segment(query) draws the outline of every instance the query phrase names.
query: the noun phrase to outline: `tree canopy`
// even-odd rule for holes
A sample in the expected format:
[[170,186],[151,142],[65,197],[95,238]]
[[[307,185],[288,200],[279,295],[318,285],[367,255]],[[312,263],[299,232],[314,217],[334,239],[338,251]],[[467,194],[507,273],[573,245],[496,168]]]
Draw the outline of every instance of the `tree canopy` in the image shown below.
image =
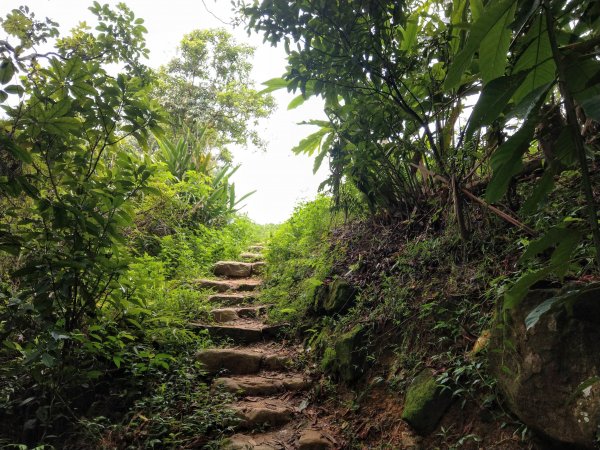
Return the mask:
[[154,90],[154,96],[170,114],[172,127],[179,128],[183,126],[199,139],[207,149],[224,150],[228,144],[264,146],[264,142],[260,137],[256,128],[259,120],[269,116],[274,106],[272,96],[261,94],[254,88],[250,76],[254,51],[252,47],[236,43],[230,33],[222,29],[196,30],[185,35],[181,42],[178,55],[158,71],[158,81]]
[[[596,248],[595,260],[600,264],[600,234],[589,172],[589,154],[598,150],[591,130],[597,128],[600,63],[596,52],[600,15],[597,2],[564,0],[532,2],[513,0],[491,1],[416,1],[404,2],[357,0],[343,2],[272,0],[252,3],[240,2],[249,29],[263,34],[267,42],[284,44],[288,57],[288,67],[282,78],[266,82],[267,90],[285,88],[302,94],[291,107],[312,95],[324,97],[329,121],[317,132],[300,143],[295,151],[316,154],[316,166],[328,155],[331,169],[329,184],[337,197],[343,182],[353,183],[373,210],[408,215],[440,181],[450,189],[452,212],[463,240],[469,237],[469,203],[484,208],[532,236],[547,229],[534,230],[526,223],[552,190],[556,176],[566,169],[579,170],[587,210],[573,210],[557,225],[564,233],[545,235],[545,246],[564,245],[551,266],[560,273],[580,237],[590,238]],[[521,207],[514,195],[514,178],[534,161],[543,161],[547,170]],[[520,292],[553,269],[546,268],[514,287]],[[485,184],[485,199],[468,188]],[[573,220],[587,219],[587,227],[575,227]]]

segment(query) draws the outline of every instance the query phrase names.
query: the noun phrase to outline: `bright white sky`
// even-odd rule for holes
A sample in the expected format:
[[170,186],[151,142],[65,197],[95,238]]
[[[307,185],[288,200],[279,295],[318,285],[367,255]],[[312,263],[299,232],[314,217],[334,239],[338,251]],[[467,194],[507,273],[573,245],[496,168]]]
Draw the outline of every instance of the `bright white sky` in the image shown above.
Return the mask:
[[[242,210],[257,223],[279,223],[288,218],[298,200],[313,198],[321,181],[325,178],[327,164],[323,164],[317,176],[312,174],[313,159],[304,155],[295,156],[291,150],[302,138],[314,131],[313,127],[296,124],[304,120],[323,118],[322,103],[315,98],[296,109],[288,112],[287,105],[295,95],[277,90],[274,94],[279,107],[261,127],[261,134],[268,141],[267,152],[261,152],[254,149],[233,149],[235,162],[243,164],[234,177],[238,196],[257,189],[255,194],[245,200],[246,207]],[[285,54],[282,48],[274,48],[262,43],[262,37],[255,34],[249,36],[243,28],[236,29],[224,24],[215,17],[229,23],[232,13],[230,0],[205,0],[206,6],[214,16],[206,10],[201,0],[171,0],[167,1],[123,0],[134,12],[136,16],[145,19],[147,46],[150,50],[149,66],[157,67],[169,61],[175,54],[177,46],[185,33],[195,29],[222,27],[228,29],[239,41],[256,47],[253,76],[258,85],[269,79],[281,76],[285,68]],[[49,17],[61,25],[61,34],[65,34],[80,21],[87,21],[90,26],[94,17],[88,9],[93,0],[0,0],[0,15],[4,16],[12,9],[25,4],[40,18]],[[102,3],[117,4],[115,0],[98,0]]]

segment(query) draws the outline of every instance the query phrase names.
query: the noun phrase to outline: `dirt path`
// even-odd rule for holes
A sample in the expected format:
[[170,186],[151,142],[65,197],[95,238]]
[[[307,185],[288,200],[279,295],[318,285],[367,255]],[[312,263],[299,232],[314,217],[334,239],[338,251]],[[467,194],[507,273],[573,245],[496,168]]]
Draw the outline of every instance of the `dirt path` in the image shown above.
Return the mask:
[[230,406],[240,420],[236,429],[237,433],[228,438],[225,449],[246,449],[263,450],[286,449],[317,450],[334,449],[338,446],[326,423],[319,419],[320,411],[310,401],[311,377],[302,367],[301,349],[293,346],[281,338],[281,326],[265,324],[265,320],[269,305],[258,305],[258,291],[261,281],[260,274],[264,263],[260,262],[261,246],[252,246],[242,257],[245,261],[221,261],[214,266],[214,274],[221,278],[217,280],[197,280],[200,287],[211,288],[219,293],[208,298],[216,307],[211,312],[213,323],[194,323],[196,327],[206,329],[212,337],[227,339],[234,344],[227,348],[218,348],[203,350],[198,353],[198,358],[213,377],[213,384],[237,395],[237,401]]

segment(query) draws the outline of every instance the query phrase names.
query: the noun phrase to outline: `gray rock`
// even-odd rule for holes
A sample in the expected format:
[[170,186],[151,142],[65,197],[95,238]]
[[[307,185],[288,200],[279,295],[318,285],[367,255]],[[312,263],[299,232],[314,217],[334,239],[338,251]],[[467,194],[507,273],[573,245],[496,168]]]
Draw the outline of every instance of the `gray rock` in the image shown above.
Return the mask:
[[210,373],[217,373],[223,369],[234,375],[238,375],[255,374],[261,370],[276,371],[285,371],[292,364],[288,357],[276,354],[272,354],[257,352],[251,350],[219,348],[220,349],[204,349],[197,352],[196,356],[197,360],[203,364],[205,370]]
[[217,276],[221,276],[235,278],[240,278],[247,277],[251,276],[252,272],[252,263],[241,262],[231,261],[220,261],[214,264],[213,273]]
[[251,263],[252,265],[252,269],[251,271],[252,275],[260,275],[264,273],[266,265],[266,263],[261,261]]
[[[585,448],[594,449],[600,422],[600,285],[592,285],[576,289],[572,286],[561,290],[532,290],[518,306],[506,312],[504,322],[500,321],[494,329],[490,343],[490,367],[498,380],[498,384],[512,412],[529,427],[548,437],[564,444],[576,445]],[[532,311],[537,311],[538,320],[534,321]]]
[[321,432],[317,430],[305,430],[301,435],[298,440],[298,450],[327,450],[333,448],[332,442]]
[[240,293],[225,293],[221,294],[216,294],[212,295],[207,298],[208,302],[213,303],[228,305],[239,305],[250,302],[256,299],[256,296]]
[[292,420],[294,412],[287,402],[276,399],[263,399],[256,401],[246,401],[235,404],[232,408],[241,420],[239,426],[246,429],[273,426],[277,426],[285,424]]
[[205,370],[210,373],[216,373],[222,370],[226,370],[233,374],[250,374],[257,373],[261,368],[262,363],[265,356],[260,353],[245,350],[225,349],[207,349],[199,351],[196,355],[197,360],[203,364]]
[[214,321],[219,323],[233,321],[240,318],[256,318],[266,313],[267,307],[263,305],[257,306],[235,307],[229,307],[213,309],[210,313]]
[[212,338],[219,338],[230,339],[237,343],[253,343],[274,338],[281,329],[281,325],[264,325],[256,322],[252,323],[242,323],[234,322],[230,325],[226,324],[220,325],[215,325],[199,323],[189,323],[190,327],[197,330],[207,330],[209,334]]
[[253,375],[237,376],[217,378],[214,382],[215,385],[223,387],[226,391],[234,393],[240,393],[250,396],[265,396],[287,391],[299,391],[308,387],[309,383],[307,379],[300,375],[294,375],[278,374],[275,376]]
[[194,285],[200,289],[210,289],[219,292],[225,292],[233,288],[233,286],[231,282],[220,280],[203,279],[199,279],[194,281]]

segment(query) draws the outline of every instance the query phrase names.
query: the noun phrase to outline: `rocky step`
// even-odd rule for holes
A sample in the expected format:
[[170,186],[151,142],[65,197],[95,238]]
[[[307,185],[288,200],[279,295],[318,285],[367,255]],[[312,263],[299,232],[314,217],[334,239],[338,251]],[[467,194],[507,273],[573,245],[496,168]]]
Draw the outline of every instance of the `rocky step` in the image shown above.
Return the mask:
[[255,275],[259,275],[263,274],[266,266],[266,263],[263,261],[258,261],[253,263],[252,264],[252,274]]
[[260,274],[264,265],[264,262],[252,262],[230,261],[218,261],[213,267],[213,273],[218,276],[233,278],[245,278],[256,274]]
[[260,253],[264,250],[265,246],[263,245],[257,244],[248,247],[248,252],[256,253]]
[[218,308],[211,310],[210,314],[213,320],[220,323],[234,321],[243,318],[256,318],[266,314],[268,307],[267,305],[259,305],[257,306],[233,307]]
[[212,338],[219,338],[230,339],[237,343],[253,343],[258,342],[276,337],[284,325],[266,325],[254,320],[246,319],[239,319],[236,321],[230,322],[226,325],[216,325],[197,323],[189,323],[190,327],[197,330],[207,330],[209,334]]
[[218,378],[213,381],[214,386],[223,388],[225,390],[232,393],[239,393],[248,396],[266,396],[288,391],[300,391],[304,390],[310,386],[310,382],[306,377],[301,374],[269,373],[262,373],[258,375],[244,375]]
[[235,413],[240,420],[238,427],[244,429],[252,429],[281,426],[291,421],[296,411],[294,407],[288,402],[279,399],[271,398],[253,398],[235,403],[230,407]]
[[258,253],[245,252],[240,254],[240,259],[245,262],[255,262],[260,261],[263,259],[263,255],[259,253]]
[[246,278],[248,279],[228,280],[200,279],[194,281],[195,286],[201,289],[211,289],[218,292],[237,291],[243,292],[256,290],[261,285],[262,281],[254,278]]
[[204,369],[208,372],[214,374],[222,371],[226,371],[234,375],[238,375],[255,374],[261,371],[286,371],[291,364],[290,358],[282,355],[247,349],[232,349],[222,348],[220,349],[204,349],[197,352],[196,357],[199,362],[203,364]]
[[289,428],[283,428],[283,429],[271,432],[254,434],[237,434],[229,438],[224,445],[224,449],[229,450],[275,450],[288,449],[311,450],[328,450],[334,448],[335,441],[326,434],[318,430],[310,429],[298,432]]
[[253,302],[253,301],[257,299],[255,295],[239,293],[223,293],[211,295],[207,298],[208,302],[212,303],[225,305],[230,306],[241,305]]

